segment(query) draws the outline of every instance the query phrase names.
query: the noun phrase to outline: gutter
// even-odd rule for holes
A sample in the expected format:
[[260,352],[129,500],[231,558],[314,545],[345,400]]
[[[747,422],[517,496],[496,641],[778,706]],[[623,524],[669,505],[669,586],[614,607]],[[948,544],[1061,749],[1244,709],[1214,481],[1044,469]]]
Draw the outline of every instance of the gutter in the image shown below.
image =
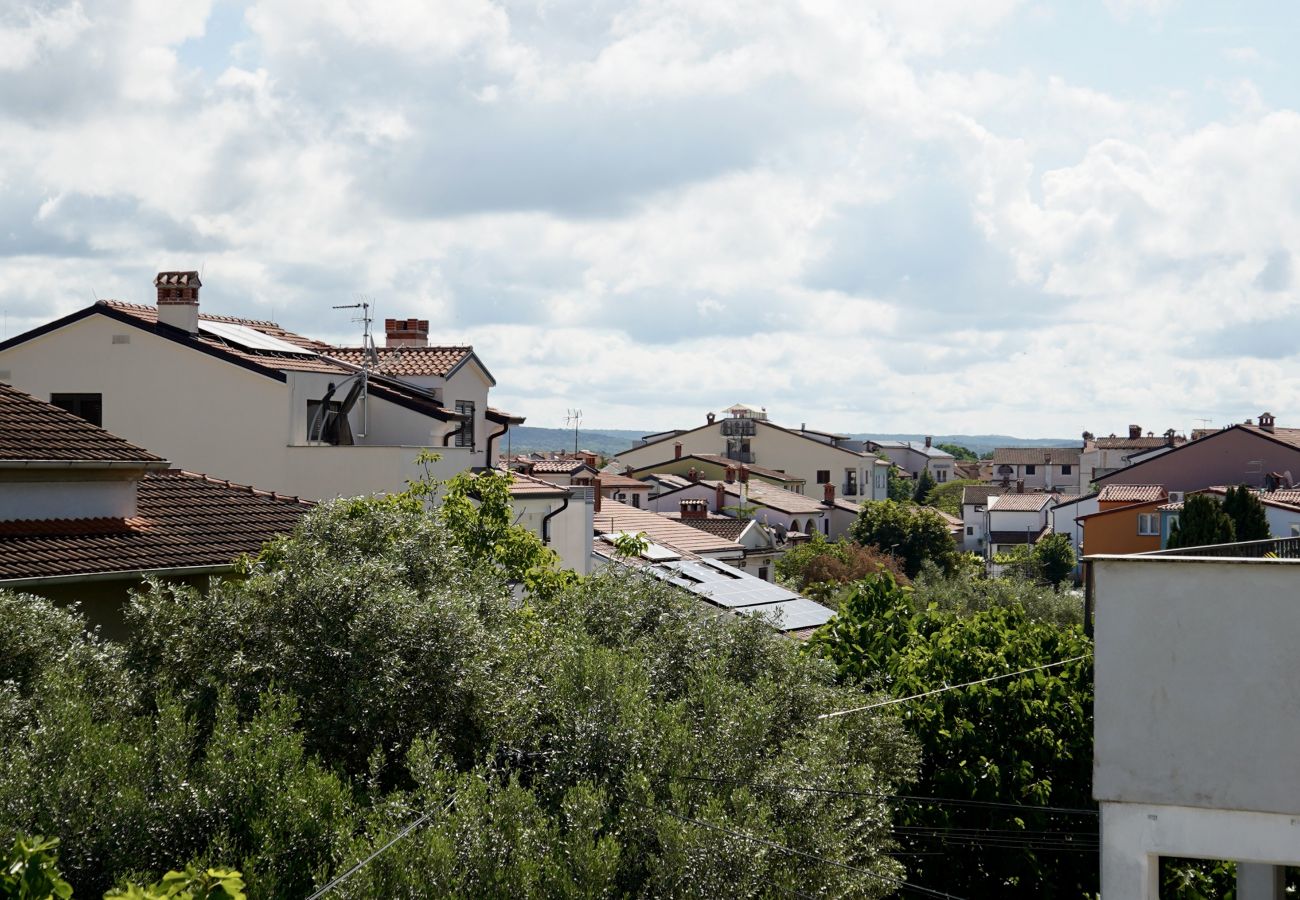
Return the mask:
[[165,460],[154,461],[150,460],[114,460],[110,461],[96,460],[50,460],[29,459],[25,460],[0,460],[0,469],[105,469],[134,469],[148,471],[164,471],[171,468],[171,463]]
[[0,588],[13,588],[43,586],[56,586],[133,579],[142,579],[148,575],[174,576],[209,575],[218,575],[234,571],[234,563],[217,564],[155,569],[142,569],[86,574],[77,574],[53,576],[42,576],[0,580]]
[[508,433],[511,424],[507,421],[503,425],[500,431],[490,434],[487,441],[487,455],[491,456],[493,443]]
[[542,521],[542,539],[544,544],[550,544],[550,520],[568,508],[570,502],[571,494],[566,493],[564,496],[564,502],[560,507],[545,515]]

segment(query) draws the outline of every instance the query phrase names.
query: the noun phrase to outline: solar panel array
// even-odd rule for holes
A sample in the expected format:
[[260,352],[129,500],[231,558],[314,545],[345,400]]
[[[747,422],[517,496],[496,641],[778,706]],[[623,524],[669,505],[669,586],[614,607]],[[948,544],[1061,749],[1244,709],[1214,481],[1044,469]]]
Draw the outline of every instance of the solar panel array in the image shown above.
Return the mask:
[[247,326],[231,323],[210,321],[200,319],[198,325],[200,331],[210,334],[249,350],[257,350],[306,356],[312,356],[311,351],[263,333]]
[[814,627],[824,624],[834,615],[832,611],[789,590],[715,561],[703,559],[666,561],[650,567],[650,571],[657,577],[690,591],[710,603],[739,614],[768,616],[779,630],[788,631]]

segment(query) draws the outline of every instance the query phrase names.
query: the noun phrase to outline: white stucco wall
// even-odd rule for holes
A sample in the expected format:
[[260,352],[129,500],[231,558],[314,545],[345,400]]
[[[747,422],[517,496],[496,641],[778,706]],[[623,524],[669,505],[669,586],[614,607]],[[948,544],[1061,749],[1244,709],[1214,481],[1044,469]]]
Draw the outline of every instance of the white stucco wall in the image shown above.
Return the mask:
[[[589,490],[575,489],[567,507],[550,520],[550,540],[548,546],[558,554],[564,567],[585,575],[591,571],[593,530],[593,507]],[[542,523],[546,515],[564,506],[564,497],[528,497],[514,497],[513,505],[517,523],[538,536],[542,536]]]
[[1082,551],[1083,526],[1075,520],[1082,516],[1091,514],[1099,511],[1099,503],[1098,498],[1094,496],[1056,509],[1049,508],[1049,518],[1048,523],[1054,533],[1064,533],[1070,536],[1076,555],[1080,555]]
[[93,518],[130,518],[137,512],[136,480],[86,480],[14,481],[4,476],[11,473],[0,471],[0,521]]
[[1295,814],[1300,813],[1300,779],[1296,778],[1295,748],[1300,746],[1300,564],[1288,561],[1101,557],[1094,560],[1096,649],[1094,796],[1100,800]]

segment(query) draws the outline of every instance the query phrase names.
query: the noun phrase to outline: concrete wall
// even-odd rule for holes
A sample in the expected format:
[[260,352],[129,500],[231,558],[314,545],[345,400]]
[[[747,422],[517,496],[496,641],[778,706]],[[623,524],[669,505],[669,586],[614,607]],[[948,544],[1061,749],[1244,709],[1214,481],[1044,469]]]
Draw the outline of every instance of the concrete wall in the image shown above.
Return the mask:
[[1093,562],[1096,591],[1096,674],[1094,796],[1100,800],[1295,814],[1300,812],[1300,778],[1296,778],[1295,749],[1300,746],[1300,564],[1290,561],[1104,557]]
[[[550,548],[558,554],[563,566],[582,574],[590,573],[593,532],[593,509],[589,490],[576,489],[565,509],[550,520]],[[517,523],[540,537],[542,533],[542,522],[546,515],[564,506],[564,497],[538,497],[516,496],[512,501]]]
[[1082,555],[1083,526],[1075,519],[1099,511],[1098,499],[1094,496],[1056,509],[1049,508],[1049,517],[1048,522],[1053,532],[1067,534],[1070,538],[1077,557]]
[[[120,474],[114,481],[86,476],[85,480],[77,479],[75,470],[65,470],[60,477],[48,472],[30,472],[26,470],[0,470],[0,521],[96,518],[131,518],[137,511],[136,483],[142,473],[137,470],[128,478]],[[14,477],[32,476],[21,480]],[[42,474],[46,478],[36,480]]]

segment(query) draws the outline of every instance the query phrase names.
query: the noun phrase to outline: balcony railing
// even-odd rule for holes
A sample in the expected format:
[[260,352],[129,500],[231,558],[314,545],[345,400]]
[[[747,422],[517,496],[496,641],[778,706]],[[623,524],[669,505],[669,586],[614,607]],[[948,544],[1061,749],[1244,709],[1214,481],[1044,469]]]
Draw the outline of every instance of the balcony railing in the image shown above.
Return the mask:
[[756,425],[754,420],[739,418],[733,418],[729,419],[724,419],[721,423],[721,434],[724,436],[754,436],[756,433]]
[[853,496],[857,496],[859,492],[859,489],[856,483],[845,483],[842,488],[842,496],[848,497]]
[[1171,556],[1221,558],[1259,558],[1300,559],[1300,537],[1287,537],[1195,547],[1175,548],[1136,554],[1142,556]]
[[744,451],[727,449],[726,457],[731,460],[751,464],[755,462],[755,454],[750,451]]

